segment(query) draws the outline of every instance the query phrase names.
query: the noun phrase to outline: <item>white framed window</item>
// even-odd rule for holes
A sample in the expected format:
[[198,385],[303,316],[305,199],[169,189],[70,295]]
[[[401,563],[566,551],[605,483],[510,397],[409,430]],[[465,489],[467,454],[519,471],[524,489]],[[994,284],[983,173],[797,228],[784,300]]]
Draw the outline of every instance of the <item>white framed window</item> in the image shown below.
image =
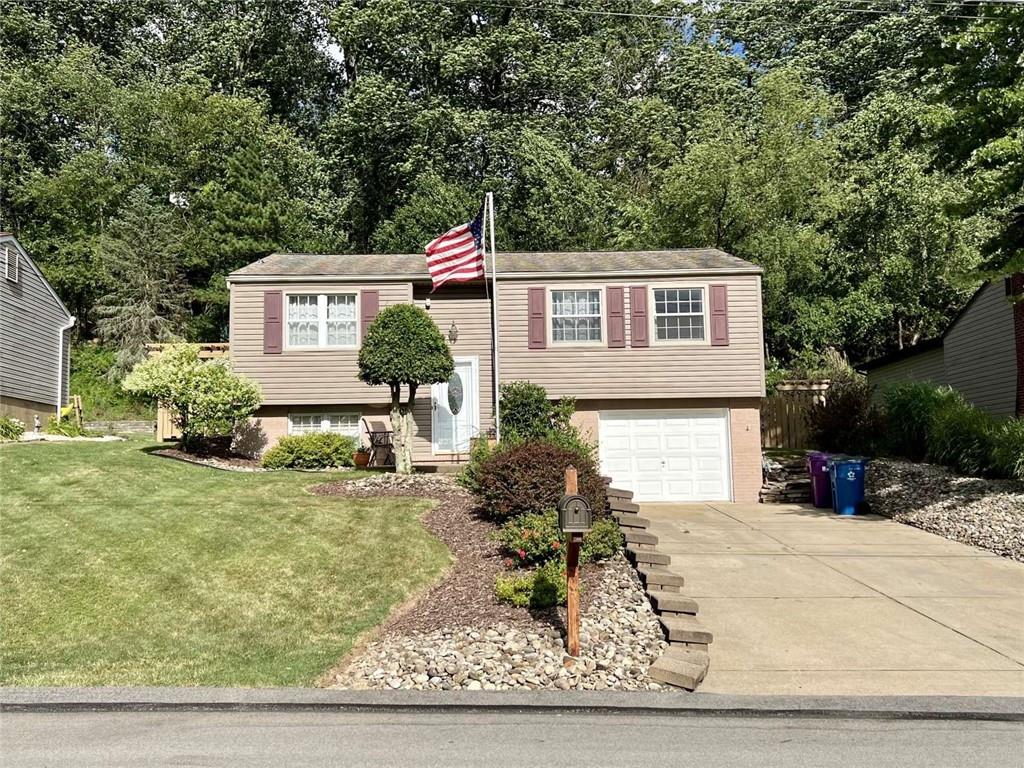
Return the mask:
[[706,337],[706,326],[704,289],[700,287],[674,288],[657,288],[653,289],[655,339],[659,341],[703,341]]
[[360,421],[361,415],[356,413],[289,413],[288,418],[288,435],[299,435],[315,433],[330,433],[350,436],[358,440],[360,436]]
[[553,343],[567,342],[574,343],[600,342],[602,338],[601,289],[576,289],[562,290],[551,290],[551,339]]
[[19,281],[19,254],[16,248],[6,245],[0,247],[2,251],[4,276],[8,281],[16,283]]
[[357,346],[358,332],[358,318],[357,293],[339,293],[335,294],[287,294],[287,347],[292,348],[353,348]]

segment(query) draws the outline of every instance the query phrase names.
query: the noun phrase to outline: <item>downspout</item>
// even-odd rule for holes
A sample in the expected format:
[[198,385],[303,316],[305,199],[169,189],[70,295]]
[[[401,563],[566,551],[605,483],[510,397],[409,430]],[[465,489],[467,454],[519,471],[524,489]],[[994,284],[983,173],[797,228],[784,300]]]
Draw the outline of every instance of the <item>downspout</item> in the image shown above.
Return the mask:
[[[59,347],[59,359],[57,383],[57,394],[56,417],[59,422],[61,417],[63,390],[63,365],[65,357],[65,333],[75,325],[76,319],[72,316],[65,325],[60,328]],[[69,370],[70,377],[70,358],[68,358]]]

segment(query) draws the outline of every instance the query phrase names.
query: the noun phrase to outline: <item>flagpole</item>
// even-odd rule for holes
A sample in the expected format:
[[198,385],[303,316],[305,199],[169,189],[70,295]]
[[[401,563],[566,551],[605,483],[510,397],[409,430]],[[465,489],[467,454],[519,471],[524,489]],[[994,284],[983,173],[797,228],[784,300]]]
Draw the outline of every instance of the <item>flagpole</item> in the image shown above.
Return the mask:
[[491,290],[492,314],[492,344],[493,394],[495,426],[495,439],[500,442],[500,395],[498,313],[498,293],[494,225],[494,201],[492,192],[486,192],[486,217],[490,227],[489,239],[490,243],[492,292]]

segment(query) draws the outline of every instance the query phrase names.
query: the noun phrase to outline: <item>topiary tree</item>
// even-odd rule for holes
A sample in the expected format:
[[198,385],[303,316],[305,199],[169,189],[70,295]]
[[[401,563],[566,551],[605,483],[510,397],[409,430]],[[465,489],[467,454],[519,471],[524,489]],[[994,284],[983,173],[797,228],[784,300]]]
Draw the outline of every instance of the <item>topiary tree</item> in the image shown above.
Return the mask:
[[262,399],[261,390],[256,383],[231,371],[226,361],[217,359],[200,360],[198,345],[180,344],[166,347],[159,356],[148,359],[136,365],[121,384],[125,390],[169,407],[181,434],[181,446],[187,450],[195,448],[202,438],[231,435],[237,426],[258,409]]
[[[383,309],[367,330],[359,354],[359,378],[369,385],[388,385],[391,396],[391,417],[396,468],[398,474],[409,474],[412,470],[412,411],[419,385],[446,382],[454,372],[454,364],[448,344],[429,315],[422,309],[410,304],[398,304]],[[408,387],[408,399],[402,403],[402,386]]]

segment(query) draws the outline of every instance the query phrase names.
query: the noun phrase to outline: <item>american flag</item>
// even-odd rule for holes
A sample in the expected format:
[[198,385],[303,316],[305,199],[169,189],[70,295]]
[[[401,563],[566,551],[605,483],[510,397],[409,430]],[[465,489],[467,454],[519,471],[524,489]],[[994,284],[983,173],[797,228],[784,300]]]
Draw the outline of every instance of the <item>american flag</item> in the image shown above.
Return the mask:
[[426,247],[427,266],[435,289],[448,282],[459,282],[484,277],[483,230],[484,207],[482,206],[477,216],[470,222],[453,228],[429,243]]

